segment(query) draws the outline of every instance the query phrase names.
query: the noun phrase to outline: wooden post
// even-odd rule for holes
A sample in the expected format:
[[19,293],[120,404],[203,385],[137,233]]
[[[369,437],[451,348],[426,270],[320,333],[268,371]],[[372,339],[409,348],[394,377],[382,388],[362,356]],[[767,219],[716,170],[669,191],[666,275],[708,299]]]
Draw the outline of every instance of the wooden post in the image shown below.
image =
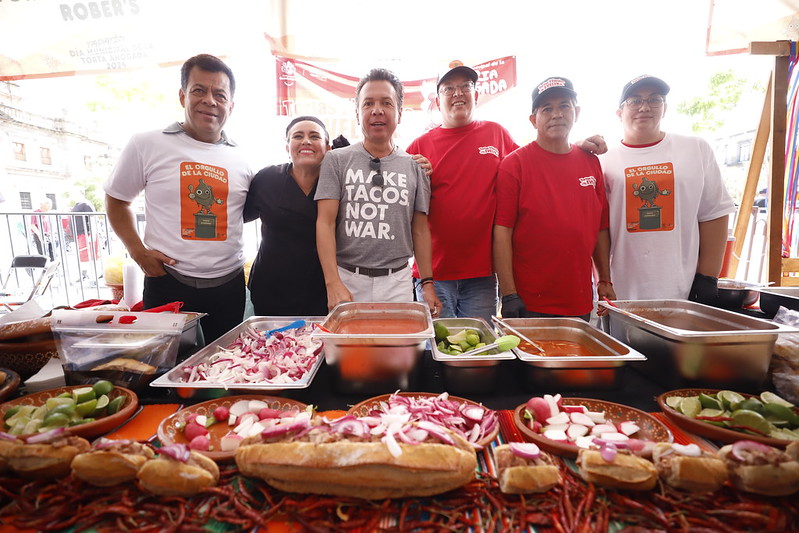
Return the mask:
[[771,123],[772,140],[770,158],[771,169],[768,192],[767,257],[767,265],[768,281],[781,285],[782,273],[783,209],[784,199],[786,141],[788,66],[791,44],[788,40],[775,42],[754,42],[750,44],[750,54],[775,55],[775,60],[772,78],[773,84],[771,103],[772,118]]
[[751,215],[751,206],[753,205],[758,182],[761,172],[770,134],[772,80],[773,72],[769,79],[760,120],[756,132],[752,149],[745,188],[739,207],[734,230],[733,254],[730,260],[730,269],[731,277],[735,277]]

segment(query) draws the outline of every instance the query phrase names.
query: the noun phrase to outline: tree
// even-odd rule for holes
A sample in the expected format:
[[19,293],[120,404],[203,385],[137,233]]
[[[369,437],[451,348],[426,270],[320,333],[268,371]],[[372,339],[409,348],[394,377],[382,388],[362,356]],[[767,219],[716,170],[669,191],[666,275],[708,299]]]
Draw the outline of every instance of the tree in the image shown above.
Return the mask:
[[753,82],[744,77],[736,76],[732,69],[712,74],[708,84],[708,92],[705,96],[693,98],[678,104],[676,111],[694,118],[692,128],[695,133],[712,132],[722,129],[727,113],[735,109],[744,94],[751,91],[763,92],[764,88],[761,83]]

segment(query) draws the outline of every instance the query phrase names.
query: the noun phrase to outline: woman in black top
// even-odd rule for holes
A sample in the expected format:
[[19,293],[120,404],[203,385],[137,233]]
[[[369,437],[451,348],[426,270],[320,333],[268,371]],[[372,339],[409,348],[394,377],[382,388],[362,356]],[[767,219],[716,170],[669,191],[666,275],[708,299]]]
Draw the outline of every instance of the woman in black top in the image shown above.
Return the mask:
[[291,162],[280,165],[266,167],[257,173],[250,186],[244,211],[245,221],[261,219],[262,240],[249,277],[249,286],[255,314],[259,316],[325,316],[328,312],[325,284],[316,249],[315,229],[317,210],[314,198],[322,160],[329,147],[329,136],[322,121],[313,116],[301,116],[292,120],[287,127],[287,149]]

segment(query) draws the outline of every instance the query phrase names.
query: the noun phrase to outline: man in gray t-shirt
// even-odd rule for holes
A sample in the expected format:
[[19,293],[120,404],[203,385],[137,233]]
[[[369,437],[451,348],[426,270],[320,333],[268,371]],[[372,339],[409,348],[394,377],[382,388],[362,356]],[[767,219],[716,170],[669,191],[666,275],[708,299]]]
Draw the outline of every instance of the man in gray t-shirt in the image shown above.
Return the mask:
[[401,116],[402,102],[402,85],[394,74],[384,69],[374,69],[358,83],[356,91],[357,116],[364,135],[362,143],[328,152],[323,161],[315,198],[318,202],[317,247],[327,287],[329,309],[344,301],[409,301],[413,299],[413,287],[409,259],[414,256],[419,267],[424,299],[435,317],[441,307],[433,289],[431,240],[427,220],[430,197],[430,180],[412,157],[394,145],[392,137]]

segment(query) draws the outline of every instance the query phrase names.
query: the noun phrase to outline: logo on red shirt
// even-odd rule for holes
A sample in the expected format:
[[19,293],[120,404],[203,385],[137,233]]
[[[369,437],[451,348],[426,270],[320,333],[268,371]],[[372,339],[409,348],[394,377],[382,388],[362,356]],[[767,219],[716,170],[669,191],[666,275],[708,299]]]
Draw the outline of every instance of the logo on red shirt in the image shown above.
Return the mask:
[[588,177],[584,177],[578,178],[581,186],[583,187],[587,187],[592,186],[590,187],[596,188],[596,178],[593,176],[586,176]]
[[499,157],[499,151],[496,147],[492,146],[482,146],[478,148],[479,154],[483,155],[490,154],[494,155],[495,157]]

